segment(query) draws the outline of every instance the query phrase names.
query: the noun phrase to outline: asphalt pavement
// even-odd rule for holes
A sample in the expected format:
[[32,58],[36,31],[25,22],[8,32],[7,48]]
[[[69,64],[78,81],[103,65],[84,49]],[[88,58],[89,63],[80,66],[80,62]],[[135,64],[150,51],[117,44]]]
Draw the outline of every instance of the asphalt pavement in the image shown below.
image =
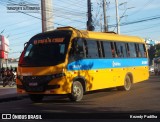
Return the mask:
[[4,82],[0,81],[0,102],[4,102],[8,101],[17,100],[25,98],[29,97],[28,96],[27,94],[18,94],[16,91],[16,85],[12,87],[8,86],[8,85],[4,87],[3,88],[3,83]]
[[16,86],[11,87],[7,85],[8,86],[3,87],[3,84],[2,83],[4,82],[0,81],[0,102],[1,102],[9,101],[22,99],[29,96],[25,94],[18,94],[16,91]]

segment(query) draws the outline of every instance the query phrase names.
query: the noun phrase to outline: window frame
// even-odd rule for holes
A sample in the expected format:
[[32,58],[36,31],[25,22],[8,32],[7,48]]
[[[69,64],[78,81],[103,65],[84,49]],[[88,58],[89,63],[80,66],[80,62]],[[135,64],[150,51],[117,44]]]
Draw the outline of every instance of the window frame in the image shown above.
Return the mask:
[[[86,43],[85,45],[86,49],[86,58],[92,59],[96,58],[94,59],[99,58],[100,58],[100,57],[99,53],[100,55],[99,51],[98,42],[97,44],[98,40],[92,39],[85,39]],[[95,57],[88,57],[89,51],[89,49],[93,48],[92,46],[91,48],[89,47],[88,46],[88,42],[91,43],[89,42],[95,43],[95,45],[97,48],[97,55],[96,53],[97,57],[93,56]],[[93,54],[93,53],[92,52],[92,54]]]
[[[146,52],[145,49],[146,51],[145,45],[144,43],[128,42],[124,41],[108,40],[104,40],[88,38],[75,38],[78,39],[82,39],[83,46],[83,50],[84,56],[83,58],[92,59],[97,58],[137,58],[148,57],[146,56]],[[89,49],[88,45],[90,42],[94,43],[96,47],[97,51],[93,51],[97,53],[94,55],[98,55],[95,57],[88,57],[89,50],[87,49]],[[111,55],[108,57],[107,57],[105,53],[105,49],[104,44],[106,43],[110,44],[111,51]],[[140,48],[139,45],[142,44],[143,48],[144,52],[143,50],[144,56],[139,55],[138,53],[142,53],[140,52]],[[120,53],[123,53],[121,57],[118,56],[118,51],[120,48]],[[120,47],[122,46],[123,48],[121,49]],[[90,47],[93,48],[95,49],[95,47]]]

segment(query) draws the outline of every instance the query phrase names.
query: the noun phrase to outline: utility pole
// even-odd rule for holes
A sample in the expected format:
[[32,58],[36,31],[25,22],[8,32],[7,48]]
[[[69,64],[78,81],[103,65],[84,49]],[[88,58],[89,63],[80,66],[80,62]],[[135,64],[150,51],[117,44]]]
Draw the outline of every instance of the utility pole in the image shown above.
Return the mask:
[[117,27],[117,34],[120,34],[120,23],[119,19],[118,6],[118,0],[115,0],[116,6],[116,15],[117,25],[116,23]]
[[107,32],[108,30],[108,26],[106,16],[106,0],[103,0],[103,8],[104,20],[104,32]]
[[91,6],[91,0],[87,0],[88,10],[88,17],[87,26],[87,30],[92,31],[94,30],[94,26],[91,24],[93,24],[92,19]]
[[103,30],[102,19],[102,15],[101,13],[100,22],[100,28],[101,32],[105,31]]
[[52,0],[41,0],[41,8],[42,22],[42,32],[44,32],[48,31],[53,30],[54,26],[53,28],[53,13]]

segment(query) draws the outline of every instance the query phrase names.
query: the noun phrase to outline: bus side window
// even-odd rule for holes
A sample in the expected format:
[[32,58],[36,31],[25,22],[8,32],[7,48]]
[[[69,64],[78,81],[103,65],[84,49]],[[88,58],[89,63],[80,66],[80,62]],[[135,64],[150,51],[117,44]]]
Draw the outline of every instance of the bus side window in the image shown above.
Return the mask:
[[115,44],[117,51],[116,49],[117,55],[118,57],[122,57],[120,46],[121,46],[119,42],[115,42]]
[[103,55],[103,45],[102,41],[97,41],[97,42],[98,49],[99,57],[103,58],[101,57],[105,57]]
[[75,47],[75,52],[78,57],[84,58],[84,54],[83,45],[83,40],[82,39],[78,39],[75,44],[76,44]]
[[147,57],[147,53],[146,48],[144,43],[143,45],[144,53],[144,57]]
[[103,44],[102,48],[104,55],[105,58],[112,58],[114,54],[114,52],[112,52],[111,43],[111,42],[106,41],[102,41],[102,46]]
[[125,43],[126,51],[126,52],[127,57],[131,57],[130,56],[129,46],[128,43]]
[[115,51],[114,46],[112,41],[111,43],[111,47],[112,57],[115,57]]
[[111,46],[112,57],[117,57],[116,50],[115,49],[114,42],[110,42]]
[[131,58],[135,58],[136,56],[136,51],[134,43],[128,43],[129,47],[130,55]]
[[84,50],[84,46],[83,48],[84,44],[82,43],[84,43],[83,39],[79,38],[80,39],[74,39],[72,43],[69,55],[69,60],[71,61],[81,59],[85,57]]
[[139,49],[139,45],[137,44],[135,44],[136,52],[136,57],[141,57],[140,50]]
[[112,49],[112,53],[115,58],[119,57],[118,56],[118,53],[116,43],[114,42],[111,43],[112,47],[111,45]]
[[75,53],[75,48],[74,47],[75,43],[74,45],[75,41],[73,39],[71,47],[69,54],[69,58],[73,58]]
[[141,56],[142,57],[147,57],[146,52],[145,45],[143,44],[139,44],[139,48]]
[[126,50],[125,43],[121,42],[116,42],[117,51],[118,57],[126,57]]
[[94,41],[90,40],[85,41],[87,42],[87,57],[90,58],[99,58],[98,48],[97,41],[93,40]]

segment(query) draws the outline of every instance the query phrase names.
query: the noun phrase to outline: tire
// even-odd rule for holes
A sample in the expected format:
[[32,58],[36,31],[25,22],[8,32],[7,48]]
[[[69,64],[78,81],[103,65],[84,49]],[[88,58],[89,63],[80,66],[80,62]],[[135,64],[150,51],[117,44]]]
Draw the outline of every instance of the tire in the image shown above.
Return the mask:
[[80,101],[82,100],[84,91],[83,90],[82,84],[78,81],[74,81],[76,82],[73,82],[71,92],[71,94],[69,94],[69,98],[70,100],[75,102]]
[[132,83],[131,78],[127,75],[125,78],[124,82],[124,86],[120,86],[116,88],[119,90],[126,91],[129,91],[131,89]]
[[40,94],[29,94],[29,96],[32,102],[36,102],[34,103],[41,102],[43,99],[44,95]]

